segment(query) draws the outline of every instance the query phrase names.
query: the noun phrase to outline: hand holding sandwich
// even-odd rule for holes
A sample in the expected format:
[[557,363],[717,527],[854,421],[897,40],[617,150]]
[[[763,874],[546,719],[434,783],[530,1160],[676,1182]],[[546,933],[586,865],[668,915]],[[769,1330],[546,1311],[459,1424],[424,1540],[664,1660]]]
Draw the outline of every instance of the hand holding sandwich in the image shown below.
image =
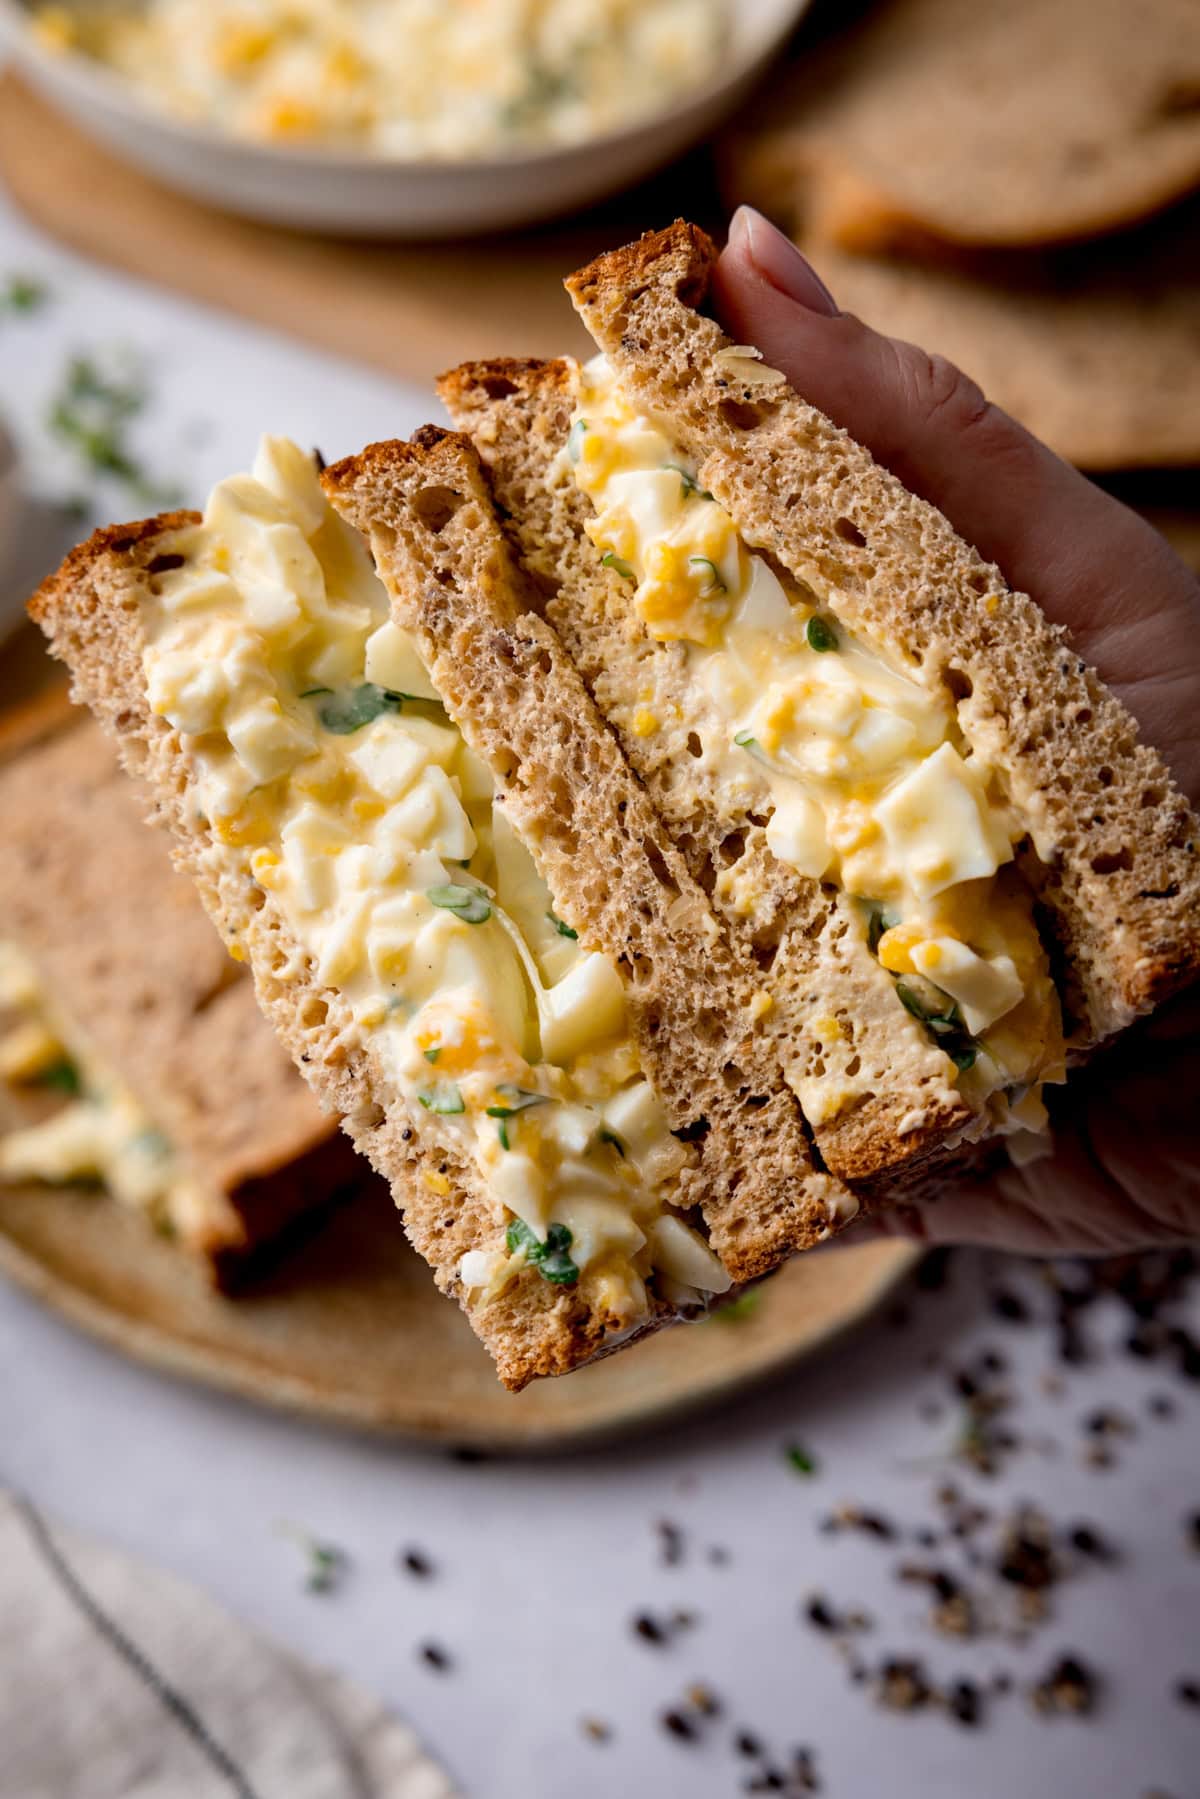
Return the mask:
[[[1200,586],[1162,538],[1134,513],[1109,497],[985,399],[971,380],[941,358],[873,332],[837,305],[800,253],[759,215],[744,207],[736,216],[714,282],[720,320],[737,340],[756,344],[802,395],[851,432],[912,489],[938,506],[965,537],[1032,595],[1125,702],[1194,805],[1200,796]],[[1196,1152],[1196,1112],[1200,1097],[1200,1003],[1193,994],[1166,1008],[1076,1080],[1056,1122],[1054,1155],[964,1188],[937,1205],[895,1208],[851,1230],[851,1241],[867,1232],[994,1245],[1032,1252],[1121,1251],[1200,1236],[1200,1159]]]

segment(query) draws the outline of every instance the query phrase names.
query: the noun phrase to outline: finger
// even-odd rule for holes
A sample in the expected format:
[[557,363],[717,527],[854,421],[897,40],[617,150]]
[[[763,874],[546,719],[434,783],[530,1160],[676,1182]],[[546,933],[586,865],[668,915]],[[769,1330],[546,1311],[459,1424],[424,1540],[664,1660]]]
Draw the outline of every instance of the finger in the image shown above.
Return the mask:
[[1105,494],[987,400],[972,382],[944,359],[875,332],[851,315],[840,313],[815,272],[790,242],[758,213],[740,208],[715,274],[714,301],[721,320],[736,339],[758,345],[768,363],[783,370],[796,390],[866,446],[912,490],[936,504],[988,560],[997,562],[1012,585],[1033,594],[1049,617],[1068,628],[1076,648],[1123,697],[1149,737],[1163,751],[1193,803],[1200,799],[1200,586],[1162,538],[1137,515]]

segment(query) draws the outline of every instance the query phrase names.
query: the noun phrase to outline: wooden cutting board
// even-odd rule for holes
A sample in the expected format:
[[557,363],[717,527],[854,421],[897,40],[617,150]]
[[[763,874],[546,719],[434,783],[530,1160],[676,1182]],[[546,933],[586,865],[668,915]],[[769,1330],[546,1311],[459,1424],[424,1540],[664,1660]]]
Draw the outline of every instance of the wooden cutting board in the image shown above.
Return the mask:
[[601,251],[680,214],[712,223],[719,213],[714,181],[706,154],[692,156],[643,186],[573,220],[517,235],[444,244],[407,245],[333,240],[231,218],[160,186],[88,139],[11,75],[0,80],[0,178],[33,222],[85,255],[323,347],[426,384],[445,369],[472,356],[585,354],[589,346],[561,286],[563,277]]

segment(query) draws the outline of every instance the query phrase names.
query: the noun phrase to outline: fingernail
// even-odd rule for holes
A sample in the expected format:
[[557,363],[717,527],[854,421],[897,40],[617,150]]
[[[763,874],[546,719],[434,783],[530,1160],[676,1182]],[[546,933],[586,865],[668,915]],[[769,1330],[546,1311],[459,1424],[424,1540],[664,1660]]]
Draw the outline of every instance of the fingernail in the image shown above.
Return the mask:
[[826,316],[835,316],[839,309],[833,297],[809,262],[789,239],[762,214],[750,206],[742,205],[737,209],[730,226],[730,242],[744,243],[748,259],[763,277],[779,291],[807,309]]

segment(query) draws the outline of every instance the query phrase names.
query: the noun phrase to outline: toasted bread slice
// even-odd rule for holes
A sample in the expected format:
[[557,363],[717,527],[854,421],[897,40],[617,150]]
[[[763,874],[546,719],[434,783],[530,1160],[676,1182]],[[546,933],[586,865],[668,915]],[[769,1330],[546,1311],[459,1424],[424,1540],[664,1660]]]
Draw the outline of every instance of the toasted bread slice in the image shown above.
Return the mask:
[[56,1088],[71,1097],[43,1122],[0,1138],[0,1179],[95,1178],[206,1263],[218,1286],[233,1287],[262,1250],[301,1216],[322,1207],[362,1169],[332,1120],[323,1115],[258,1012],[250,982],[228,956],[186,879],[171,869],[163,841],[145,827],[136,797],[101,732],[79,716],[0,770],[0,895],[5,981],[0,1059],[13,1086]]
[[[1194,820],[1158,755],[1138,740],[1133,720],[1025,595],[1014,595],[931,507],[919,501],[700,312],[715,251],[702,233],[681,224],[594,264],[568,283],[581,313],[632,403],[671,435],[687,480],[721,503],[744,542],[850,633],[950,709],[964,745],[998,770],[1022,831],[1017,860],[1050,936],[1073,1054],[1085,1051],[1191,978],[1200,959]],[[471,364],[443,379],[442,398],[479,447],[510,531],[553,619],[700,882],[711,890],[731,938],[758,958],[776,1007],[769,1022],[793,1086],[805,1102],[825,1162],[846,1179],[879,1183],[910,1175],[982,1128],[938,1039],[905,1012],[850,899],[788,868],[770,849],[771,797],[744,791],[708,762],[715,715],[680,642],[660,642],[639,611],[630,570],[587,538],[594,507],[562,464],[582,379],[575,364]]]
[[[551,1266],[544,1243],[514,1250],[510,1171],[523,1138],[530,1104],[550,1109],[558,1073],[527,1063],[507,1105],[477,1105],[470,1062],[455,1086],[441,1075],[488,1036],[472,1016],[428,1040],[430,1092],[415,1091],[373,987],[366,1001],[340,968],[378,969],[379,943],[352,965],[326,936],[315,946],[280,895],[275,776],[232,812],[209,799],[204,772],[218,737],[171,724],[154,653],[169,618],[189,612],[192,581],[250,591],[250,568],[271,557],[273,603],[300,566],[313,616],[338,614],[341,645],[351,619],[360,635],[389,615],[358,536],[334,518],[292,449],[286,470],[268,460],[263,482],[225,484],[223,519],[241,507],[252,521],[230,555],[210,503],[209,526],[190,514],[97,534],[37,594],[30,607],[133,772],[153,789],[177,853],[226,940],[249,959],[261,1004],[314,1088],[393,1189],[411,1238],[444,1289],[458,1297],[509,1387],[571,1368],[677,1315],[680,1282],[643,1260],[637,1302],[628,1268]],[[723,952],[720,930],[551,631],[530,614],[469,444],[434,434],[417,446],[381,445],[327,475],[337,503],[370,533],[396,612],[425,654],[437,693],[494,782],[495,798],[545,881],[554,924],[616,982],[628,1033],[588,1062],[602,1094],[607,1057],[624,1056],[665,1116],[654,1190],[681,1230],[702,1225],[723,1263],[705,1291],[761,1274],[788,1250],[825,1236],[855,1205],[838,1183],[814,1168],[801,1116],[755,1026],[750,984]],[[369,732],[311,688],[298,696],[277,686],[290,729],[326,743],[310,760],[334,792],[332,830],[360,815],[343,750],[392,743],[376,717]],[[484,886],[473,835],[464,844],[468,883],[401,897],[429,918],[436,907],[462,954],[474,953],[480,923],[503,951],[496,890]],[[607,1162],[588,1176],[618,1188],[627,1147],[638,1194],[651,1183],[632,1145],[601,1128]],[[419,724],[442,755],[451,732],[440,711]],[[399,805],[371,800],[360,816],[398,821]],[[386,693],[391,720],[427,704]],[[689,1231],[691,1261],[713,1261],[696,1228]],[[464,1276],[464,1258],[474,1254],[498,1273]],[[459,790],[469,766],[453,751]],[[603,1160],[594,1140],[578,1152]],[[478,1148],[486,1121],[489,1164]]]

